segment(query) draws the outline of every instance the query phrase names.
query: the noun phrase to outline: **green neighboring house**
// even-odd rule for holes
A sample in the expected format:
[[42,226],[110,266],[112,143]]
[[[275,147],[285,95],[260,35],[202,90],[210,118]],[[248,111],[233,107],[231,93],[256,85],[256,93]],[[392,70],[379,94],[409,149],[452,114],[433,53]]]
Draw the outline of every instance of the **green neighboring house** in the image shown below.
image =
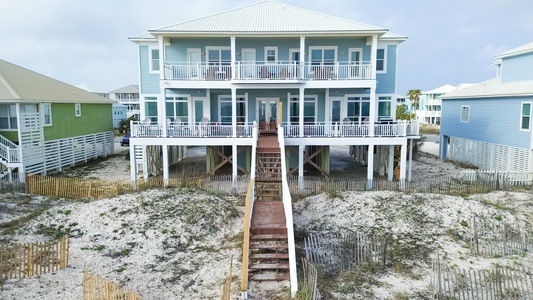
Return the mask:
[[112,101],[108,99],[75,87],[0,59],[0,178],[11,182],[17,180],[24,181],[26,174],[45,174],[50,171],[59,170],[63,167],[70,166],[112,153],[114,145],[112,117]]

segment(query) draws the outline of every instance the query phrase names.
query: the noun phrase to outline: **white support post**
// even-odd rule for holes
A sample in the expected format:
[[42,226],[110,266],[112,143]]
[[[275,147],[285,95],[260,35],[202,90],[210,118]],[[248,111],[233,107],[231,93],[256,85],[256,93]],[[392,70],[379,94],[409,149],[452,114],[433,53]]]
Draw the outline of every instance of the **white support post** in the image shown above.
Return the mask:
[[236,100],[236,88],[231,88],[232,102],[232,135],[234,138],[237,137],[237,128],[236,126],[237,122],[237,118],[236,113],[237,115]]
[[302,137],[304,136],[304,88],[299,88],[299,136]]
[[167,123],[166,118],[167,120],[166,111],[166,90],[163,86],[163,88],[161,88],[161,93],[162,97],[161,101],[158,101],[158,123],[163,126],[162,127],[162,137],[167,137]]
[[143,163],[143,179],[146,180],[148,179],[149,173],[148,159],[147,146],[145,145],[143,145],[142,155]]
[[163,177],[164,187],[168,186],[169,176],[169,167],[168,150],[168,146],[166,145],[162,145],[162,161]]
[[401,149],[400,168],[400,188],[403,190],[405,187],[405,178],[406,170],[407,146],[407,140],[405,140],[402,142]]
[[130,142],[130,147],[129,145],[130,150],[130,154],[129,152],[130,158],[130,178],[133,189],[134,190],[136,190],[137,172],[137,164],[135,154],[135,146],[134,144]]
[[160,80],[164,80],[165,78],[165,69],[164,67],[166,54],[165,47],[164,38],[163,36],[159,36],[158,40],[159,56],[159,64]]
[[232,146],[232,190],[235,193],[237,186],[237,178],[238,172],[237,174],[238,167],[237,169],[238,164],[237,149],[237,145],[234,143]]
[[299,64],[300,71],[299,69],[300,78],[305,78],[305,36],[300,36],[300,66]]
[[231,67],[230,65],[231,71],[231,78],[228,79],[234,79],[235,77],[236,72],[235,68],[236,62],[236,38],[235,36],[231,36],[230,38],[231,52]]
[[304,150],[305,146],[301,144],[299,146],[298,164],[299,162],[298,173],[298,185],[300,190],[303,190],[304,186],[303,178],[304,170],[304,157],[305,153]]
[[409,142],[409,160],[408,169],[407,178],[408,182],[411,182],[412,170],[413,151],[413,139],[410,139]]
[[369,114],[369,136],[373,137],[374,135],[374,131],[377,113],[377,104],[376,93],[376,89],[377,88],[373,87],[370,89],[370,93]]
[[367,175],[368,189],[371,189],[373,185],[373,181],[374,161],[374,146],[375,145],[371,144],[369,146],[368,144],[367,159]]
[[394,176],[394,145],[390,145],[389,147],[388,168],[388,173],[387,173],[389,182],[390,181],[392,181]]

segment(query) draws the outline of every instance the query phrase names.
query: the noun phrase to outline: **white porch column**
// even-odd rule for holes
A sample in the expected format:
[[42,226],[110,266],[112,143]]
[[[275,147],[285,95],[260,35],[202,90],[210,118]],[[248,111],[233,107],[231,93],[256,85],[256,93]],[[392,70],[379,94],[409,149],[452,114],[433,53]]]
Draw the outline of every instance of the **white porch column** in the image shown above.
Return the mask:
[[163,180],[165,188],[168,184],[169,178],[169,167],[168,150],[168,146],[166,145],[162,145],[162,161],[163,167],[162,165],[163,173]]
[[299,88],[299,136],[302,137],[304,136],[304,88]]
[[162,137],[167,137],[167,129],[166,102],[166,89],[162,87],[161,91],[162,99],[161,98],[159,102],[158,100],[158,123],[163,126],[162,127]]
[[394,145],[390,145],[389,147],[388,166],[388,173],[387,173],[389,182],[390,181],[392,181],[394,176]]
[[235,192],[237,187],[237,178],[238,172],[237,174],[238,167],[237,169],[238,164],[237,149],[237,145],[234,143],[232,146],[232,187],[232,191]]
[[304,173],[304,152],[305,146],[301,144],[299,146],[298,164],[299,162],[298,169],[298,185],[300,190],[302,190],[304,187],[303,177]]
[[234,79],[235,77],[236,69],[235,71],[236,59],[236,38],[235,36],[231,36],[230,38],[231,52],[231,79]]
[[367,158],[367,176],[368,188],[371,189],[373,184],[372,183],[373,179],[374,163],[374,146],[375,145],[372,144],[368,145]]
[[[369,128],[369,136],[374,136],[374,124],[376,120],[377,113],[376,84],[375,82],[372,88],[371,86],[370,93],[370,106],[369,111],[370,109],[369,115],[370,113],[369,120],[370,125]],[[377,43],[378,39],[377,34],[373,34],[371,42],[371,55],[372,77],[374,79],[376,79],[376,72],[377,50]]]
[[376,93],[376,89],[377,88],[373,87],[370,90],[370,97],[369,118],[369,136],[374,136],[374,125],[376,121],[377,117],[377,104]]
[[149,168],[148,163],[147,146],[145,145],[143,145],[142,148],[143,166],[143,179],[146,180],[148,179],[148,172]]
[[407,141],[406,139],[402,141],[401,149],[400,168],[400,188],[403,189],[405,188],[405,179],[406,169],[407,145]]
[[408,168],[407,179],[410,183],[411,181],[412,169],[413,151],[413,139],[410,139],[409,142],[409,161]]
[[130,155],[130,178],[133,189],[134,190],[136,189],[137,173],[137,164],[135,156],[135,145],[130,142],[129,149],[130,147],[129,157]]
[[300,71],[299,69],[300,78],[305,78],[305,40],[305,36],[300,36]]
[[164,67],[166,54],[165,47],[164,37],[160,36],[159,36],[158,40],[159,56],[159,66],[160,80],[164,80],[165,78],[165,69]]
[[371,74],[373,79],[376,79],[376,72],[377,64],[376,66],[377,60],[377,43],[378,39],[377,34],[373,34],[375,35],[372,35],[371,45],[371,62],[372,74]]
[[236,88],[231,88],[232,102],[232,136],[235,138],[237,135],[237,130],[236,126],[237,122],[237,118],[236,113],[237,115],[236,100]]

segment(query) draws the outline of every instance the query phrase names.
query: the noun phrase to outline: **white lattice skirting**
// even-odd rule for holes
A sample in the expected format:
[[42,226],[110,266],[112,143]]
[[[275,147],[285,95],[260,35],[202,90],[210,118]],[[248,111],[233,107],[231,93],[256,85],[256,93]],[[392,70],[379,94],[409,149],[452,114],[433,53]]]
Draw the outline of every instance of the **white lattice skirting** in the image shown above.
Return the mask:
[[114,148],[114,139],[113,132],[103,132],[100,133],[55,140],[47,141],[44,144],[44,162],[26,166],[26,172],[34,174],[42,174],[52,170],[59,170],[63,167],[70,166],[103,156],[107,155],[112,153]]
[[450,137],[450,141],[448,159],[461,162],[469,163],[485,170],[515,171],[522,172],[529,172],[530,157],[528,149],[513,147],[466,139],[454,137]]

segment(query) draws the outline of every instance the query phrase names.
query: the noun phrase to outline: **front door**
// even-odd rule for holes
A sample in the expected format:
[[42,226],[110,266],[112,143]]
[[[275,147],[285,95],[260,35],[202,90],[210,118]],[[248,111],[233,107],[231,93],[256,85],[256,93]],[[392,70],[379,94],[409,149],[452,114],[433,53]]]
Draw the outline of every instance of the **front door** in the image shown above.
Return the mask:
[[242,74],[243,78],[253,78],[254,76],[255,65],[256,59],[256,54],[255,49],[244,49],[243,47],[242,51],[243,63]]
[[272,121],[276,122],[278,116],[277,111],[278,113],[278,108],[279,98],[257,98],[257,114],[256,116],[260,126],[264,120],[266,124]]

